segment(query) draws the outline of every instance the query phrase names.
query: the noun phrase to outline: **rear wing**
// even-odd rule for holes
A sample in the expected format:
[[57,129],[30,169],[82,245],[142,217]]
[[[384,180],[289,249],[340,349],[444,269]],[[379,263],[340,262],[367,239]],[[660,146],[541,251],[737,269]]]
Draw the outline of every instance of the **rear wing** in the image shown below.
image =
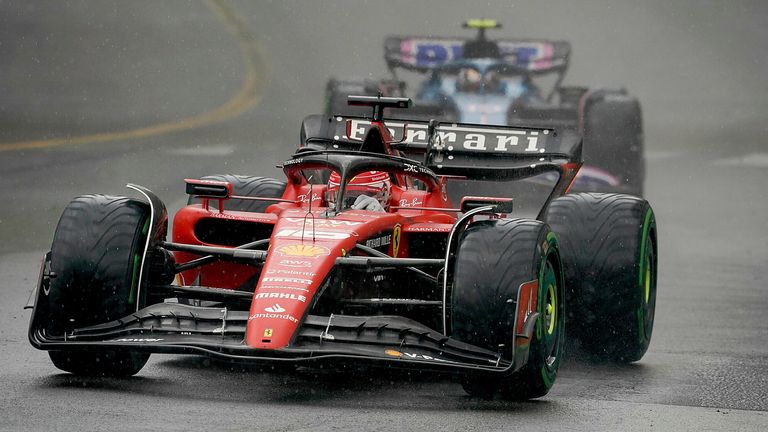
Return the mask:
[[[440,68],[454,62],[464,59],[464,46],[467,41],[472,41],[472,38],[450,38],[407,36],[405,37],[389,37],[384,40],[385,60],[390,68],[402,68],[422,72]],[[564,73],[568,66],[571,47],[568,41],[556,41],[528,39],[502,39],[496,41],[501,59],[508,64],[516,68],[526,70],[533,74],[542,74],[552,72]]]
[[[384,124],[394,138],[389,147],[402,151],[408,157],[423,163],[439,175],[456,175],[479,180],[511,180],[528,177],[551,171],[561,171],[564,164],[581,164],[581,136],[571,129],[543,128],[512,126],[496,126],[454,123],[436,123],[430,140],[430,122],[403,120],[385,120]],[[320,136],[308,137],[304,145],[315,148],[358,150],[372,124],[370,119],[360,117],[324,116],[309,116],[304,122],[321,122],[324,127],[316,130]]]

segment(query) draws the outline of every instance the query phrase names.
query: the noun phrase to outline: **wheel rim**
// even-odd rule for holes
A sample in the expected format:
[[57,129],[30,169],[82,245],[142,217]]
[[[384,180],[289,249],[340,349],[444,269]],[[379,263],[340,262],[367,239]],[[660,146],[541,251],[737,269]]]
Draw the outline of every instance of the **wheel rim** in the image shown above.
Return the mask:
[[546,331],[548,335],[553,335],[557,318],[556,307],[557,300],[556,299],[555,289],[555,285],[551,283],[547,285],[547,292],[545,306],[545,325]]
[[649,301],[651,288],[650,275],[651,277],[651,265],[649,261],[652,257],[648,254],[646,255],[645,276],[645,297],[644,295],[645,304],[647,305]]
[[558,282],[555,270],[551,263],[548,260],[545,265],[542,280],[543,292],[544,292],[542,308],[543,317],[542,322],[544,343],[546,348],[546,362],[549,367],[556,361],[559,354],[559,347],[558,343],[559,335],[559,315],[557,311],[559,305],[558,294]]
[[642,298],[641,307],[639,313],[641,320],[640,324],[641,336],[644,339],[649,339],[652,331],[655,308],[655,258],[653,241],[649,233],[644,240],[644,248],[643,261],[641,271],[641,282]]

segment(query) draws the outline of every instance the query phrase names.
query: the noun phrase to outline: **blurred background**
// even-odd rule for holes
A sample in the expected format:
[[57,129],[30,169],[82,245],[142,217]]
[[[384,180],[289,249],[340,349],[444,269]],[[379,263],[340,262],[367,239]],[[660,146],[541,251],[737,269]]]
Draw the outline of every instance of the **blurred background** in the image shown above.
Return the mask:
[[[479,402],[466,400],[459,386],[448,383],[368,382],[374,391],[351,384],[341,388],[324,380],[309,401],[297,396],[295,388],[309,385],[305,378],[293,377],[285,388],[283,378],[250,374],[235,383],[225,371],[204,369],[155,356],[140,378],[120,383],[85,383],[100,388],[98,395],[56,373],[45,354],[31,349],[24,334],[29,313],[20,310],[36,280],[39,260],[48,248],[60,213],[71,197],[86,193],[126,194],[125,182],[139,183],[156,191],[172,210],[184,204],[183,178],[222,173],[280,176],[277,165],[297,147],[302,117],[323,111],[325,84],[330,77],[379,79],[388,76],[381,46],[387,35],[472,36],[459,25],[468,18],[495,18],[503,24],[491,37],[565,39],[572,43],[571,66],[563,84],[627,88],[643,105],[647,169],[646,196],[655,208],[660,229],[660,272],[656,327],[650,351],[639,364],[624,368],[574,363],[565,368],[547,403],[517,407],[516,414],[525,419],[553,413],[588,412],[570,426],[581,429],[613,427],[614,414],[643,429],[654,421],[675,429],[737,423],[752,431],[768,424],[768,379],[763,372],[768,363],[768,276],[768,191],[768,5],[763,1],[478,1],[130,1],[0,1],[0,301],[0,355],[5,368],[0,408],[13,414],[0,420],[0,428],[45,428],[50,420],[31,415],[41,409],[65,412],[65,388],[90,407],[73,411],[112,410],[118,419],[131,414],[119,400],[126,398],[146,412],[146,393],[206,415],[202,422],[234,425],[228,416],[219,416],[208,399],[243,402],[235,411],[248,413],[256,400],[265,411],[291,404],[328,405],[328,412],[307,408],[306,422],[334,419],[343,427],[351,406],[372,409],[369,426],[387,422],[438,429],[461,420],[457,409],[476,408],[488,428],[502,428],[508,419]],[[89,428],[99,424],[88,416],[65,415],[61,424]],[[213,393],[191,400],[179,396],[203,382]],[[185,415],[177,410],[170,417],[148,416],[158,423]],[[270,427],[289,429],[291,425],[275,417]],[[538,426],[547,429],[562,424],[555,418]],[[384,404],[393,410],[389,415],[376,410]]]

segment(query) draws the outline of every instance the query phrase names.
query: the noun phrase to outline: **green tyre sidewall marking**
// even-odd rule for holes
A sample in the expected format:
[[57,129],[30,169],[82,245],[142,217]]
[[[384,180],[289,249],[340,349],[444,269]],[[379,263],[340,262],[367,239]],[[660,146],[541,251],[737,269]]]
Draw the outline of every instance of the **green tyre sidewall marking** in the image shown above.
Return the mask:
[[654,262],[649,262],[649,258],[655,260],[654,246],[650,235],[652,228],[655,232],[655,219],[653,211],[649,206],[646,212],[644,219],[642,230],[642,236],[639,260],[638,282],[639,300],[639,306],[636,312],[638,327],[638,339],[640,343],[647,344],[650,338],[650,334],[646,330],[646,318],[647,310],[651,301],[655,304],[655,284],[654,277],[656,270]]
[[[550,268],[554,274],[545,275],[549,258],[558,247],[556,235],[552,232],[547,233],[546,242],[548,247],[546,252],[542,251],[544,255],[541,261],[538,277],[539,285],[537,305],[537,310],[540,315],[536,325],[536,335],[537,339],[541,340],[544,346],[542,355],[544,362],[540,370],[542,379],[546,389],[550,389],[554,383],[562,356],[562,343],[564,336],[564,316],[563,299],[562,294],[564,293],[562,276],[558,279],[555,265],[562,269],[558,253],[554,254],[556,261]],[[546,332],[544,328],[547,288],[545,281],[548,280],[550,275],[554,277],[558,284],[556,291],[555,311],[556,321],[554,334],[559,339],[555,341],[555,360],[550,367],[547,363],[547,359],[551,351],[548,347],[545,337]]]

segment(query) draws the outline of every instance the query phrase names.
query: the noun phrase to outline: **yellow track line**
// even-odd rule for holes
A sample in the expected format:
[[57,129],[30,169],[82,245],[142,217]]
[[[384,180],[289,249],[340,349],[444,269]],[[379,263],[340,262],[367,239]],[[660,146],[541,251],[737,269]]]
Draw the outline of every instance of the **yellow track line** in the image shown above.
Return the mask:
[[263,48],[249,30],[245,21],[239,16],[222,0],[205,0],[205,4],[216,14],[231,33],[237,38],[243,58],[246,64],[246,74],[240,89],[235,95],[226,102],[213,110],[176,121],[166,122],[130,130],[114,132],[94,134],[75,137],[0,143],[0,152],[6,151],[92,143],[99,142],[141,138],[197,128],[220,122],[238,115],[256,104],[261,98],[264,85],[264,78],[269,72],[265,60],[265,53]]

